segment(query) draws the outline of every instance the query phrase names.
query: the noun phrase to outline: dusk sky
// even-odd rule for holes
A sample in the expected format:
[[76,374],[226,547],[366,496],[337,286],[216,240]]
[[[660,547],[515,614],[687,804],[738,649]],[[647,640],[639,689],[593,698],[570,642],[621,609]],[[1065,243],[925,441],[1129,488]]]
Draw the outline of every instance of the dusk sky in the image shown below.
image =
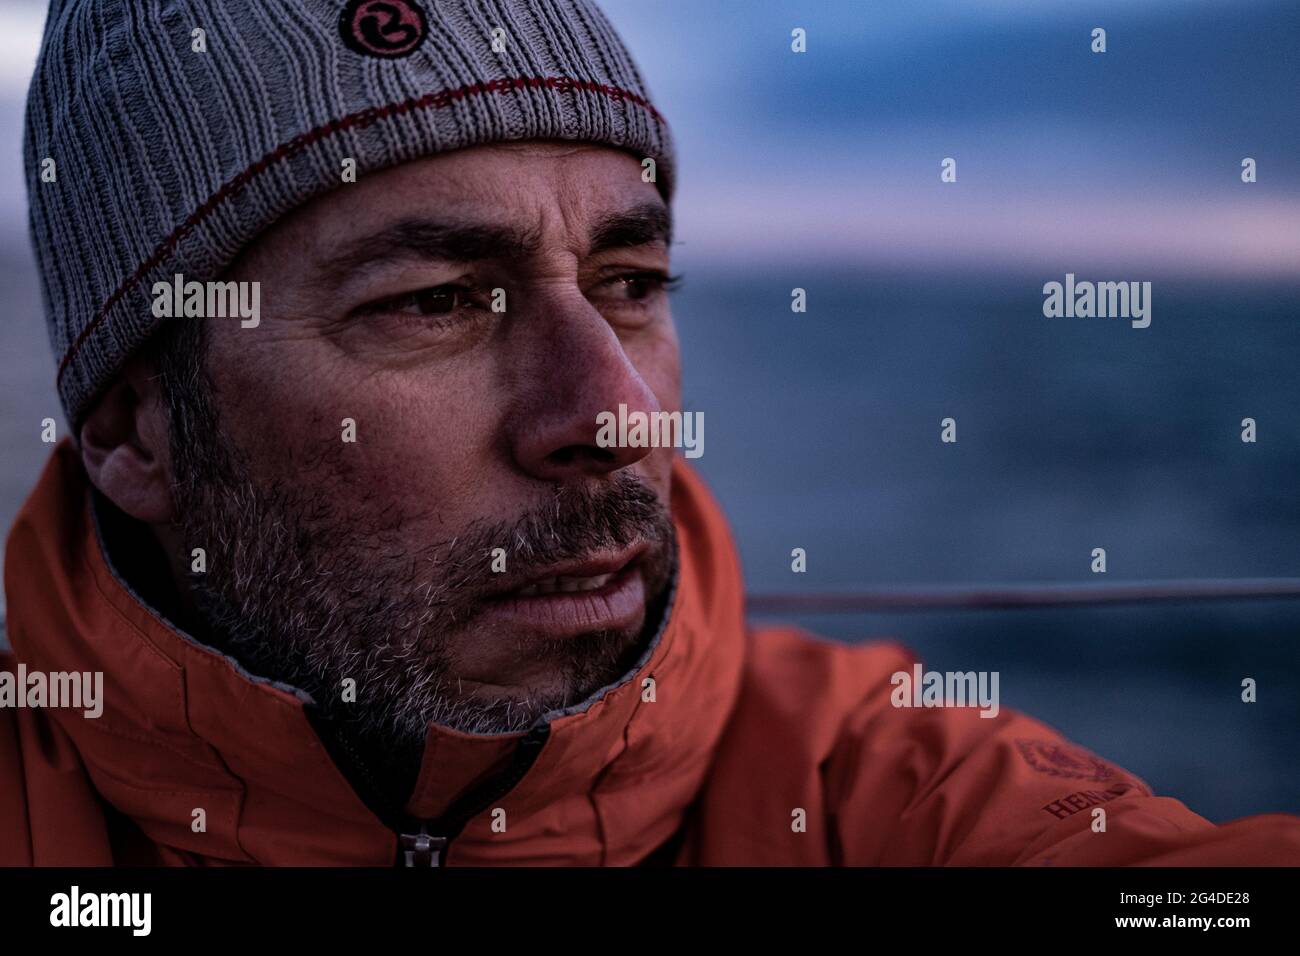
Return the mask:
[[[819,0],[606,0],[604,7],[627,39],[677,136],[682,173],[677,211],[682,258],[698,263],[828,261],[851,265],[1033,267],[1054,273],[1098,267],[1240,275],[1294,275],[1300,268],[1300,65],[1293,48],[1300,8],[1294,1],[1197,0],[1075,3],[1068,0]],[[19,149],[22,102],[46,5],[32,0],[8,0],[0,13],[0,134],[10,146],[0,153],[0,237],[8,244],[26,233]],[[1248,155],[1258,162],[1258,183],[1242,184],[1239,163]],[[1092,54],[1089,35],[1096,25],[1107,30],[1107,53]],[[940,183],[940,161],[957,159],[958,182]],[[808,52],[790,52],[792,28],[807,29]]]

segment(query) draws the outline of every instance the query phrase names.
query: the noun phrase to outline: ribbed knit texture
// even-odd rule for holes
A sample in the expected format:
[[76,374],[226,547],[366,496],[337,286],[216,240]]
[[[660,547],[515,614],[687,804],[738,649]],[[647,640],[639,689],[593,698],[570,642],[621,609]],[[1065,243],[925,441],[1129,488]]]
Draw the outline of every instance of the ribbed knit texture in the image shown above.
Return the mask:
[[[126,359],[154,332],[151,286],[178,273],[201,282],[216,279],[250,240],[287,211],[342,184],[342,158],[355,158],[358,176],[424,156],[482,143],[530,139],[600,142],[655,159],[659,191],[671,198],[673,166],[671,139],[627,50],[597,7],[586,0],[418,0],[428,33],[408,55],[392,58],[360,52],[343,41],[341,0],[53,0],[28,100],[25,151],[32,233],[64,409],[75,428]],[[56,182],[41,181],[42,161],[55,160]],[[192,51],[192,30],[203,29],[207,52]],[[503,29],[501,53],[492,49],[495,28]],[[382,4],[370,22],[382,23]]]

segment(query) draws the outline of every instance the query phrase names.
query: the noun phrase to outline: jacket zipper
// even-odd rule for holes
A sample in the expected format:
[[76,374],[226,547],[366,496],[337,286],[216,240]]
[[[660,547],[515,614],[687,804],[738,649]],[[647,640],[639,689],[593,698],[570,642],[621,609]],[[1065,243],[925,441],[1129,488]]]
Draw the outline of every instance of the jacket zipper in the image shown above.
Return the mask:
[[407,825],[396,829],[399,843],[398,865],[409,867],[439,867],[444,865],[451,843],[471,820],[506,795],[517,785],[536,762],[550,734],[550,724],[542,723],[534,727],[520,740],[507,767],[465,796],[436,821],[428,821],[407,817]]
[[441,866],[450,839],[444,836],[434,836],[428,833],[426,824],[421,823],[418,834],[407,834],[398,832],[400,857],[399,864],[408,867],[422,867],[435,868]]
[[322,739],[329,741],[331,754],[345,765],[345,773],[355,790],[372,813],[398,837],[398,853],[393,865],[412,867],[439,867],[445,864],[450,845],[472,818],[490,807],[513,789],[534,765],[550,735],[550,723],[539,723],[528,731],[519,741],[507,766],[460,799],[438,820],[423,820],[409,815],[387,800],[373,773],[346,733],[326,731]]

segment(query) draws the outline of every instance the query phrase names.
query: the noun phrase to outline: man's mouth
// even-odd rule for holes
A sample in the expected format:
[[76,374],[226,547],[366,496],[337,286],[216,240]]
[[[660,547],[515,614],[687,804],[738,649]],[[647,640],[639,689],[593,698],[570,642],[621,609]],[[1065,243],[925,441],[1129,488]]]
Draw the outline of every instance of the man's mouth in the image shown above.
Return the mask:
[[552,578],[530,585],[515,592],[516,596],[523,597],[561,593],[592,591],[600,589],[616,576],[615,572],[591,577],[563,576]]
[[497,626],[521,628],[553,639],[598,630],[620,630],[639,627],[644,619],[646,596],[641,564],[647,545],[639,543],[633,547],[551,566],[531,575],[520,584],[488,599],[483,614]]

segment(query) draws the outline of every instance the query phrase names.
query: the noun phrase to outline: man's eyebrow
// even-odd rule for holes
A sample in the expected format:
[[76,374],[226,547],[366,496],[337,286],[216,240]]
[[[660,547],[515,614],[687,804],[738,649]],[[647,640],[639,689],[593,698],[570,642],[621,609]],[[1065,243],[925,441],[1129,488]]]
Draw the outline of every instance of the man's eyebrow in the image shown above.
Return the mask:
[[535,252],[538,246],[536,234],[510,226],[462,221],[443,221],[420,218],[407,218],[389,225],[375,232],[352,241],[339,251],[328,256],[321,265],[329,272],[342,275],[368,264],[414,259],[436,260],[465,263],[488,259],[512,259],[523,258]]
[[599,220],[591,232],[589,254],[615,248],[622,248],[646,245],[659,241],[671,246],[672,225],[670,211],[662,203],[647,203],[625,211],[608,215]]
[[[453,220],[445,221],[422,218],[408,218],[392,223],[375,232],[353,240],[323,260],[321,267],[331,274],[343,276],[367,264],[419,259],[466,263],[488,259],[522,259],[536,253],[541,241],[535,232],[504,225]],[[591,232],[589,254],[615,248],[645,245],[658,241],[671,244],[671,218],[667,207],[660,203],[647,203],[621,212],[610,214],[599,220]]]

